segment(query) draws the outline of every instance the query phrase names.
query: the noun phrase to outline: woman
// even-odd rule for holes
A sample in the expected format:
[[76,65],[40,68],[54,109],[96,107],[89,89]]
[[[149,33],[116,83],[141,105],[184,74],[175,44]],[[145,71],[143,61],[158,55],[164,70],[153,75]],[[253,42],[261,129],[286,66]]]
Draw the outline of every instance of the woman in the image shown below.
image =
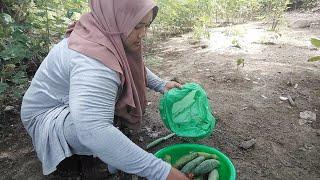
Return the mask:
[[118,169],[128,173],[151,179],[187,179],[183,174],[166,163],[140,148],[131,141],[119,130],[113,125],[114,119],[123,126],[133,129],[139,129],[146,104],[146,86],[158,92],[162,92],[181,85],[175,82],[164,82],[144,66],[141,53],[141,39],[145,36],[146,30],[157,14],[157,8],[151,0],[90,0],[91,12],[83,15],[77,23],[67,31],[70,37],[63,40],[52,48],[48,55],[40,66],[23,98],[21,113],[22,122],[30,135],[38,157],[42,163],[43,173],[46,175],[54,172],[61,161],[75,154],[82,155],[94,155],[114,169]]

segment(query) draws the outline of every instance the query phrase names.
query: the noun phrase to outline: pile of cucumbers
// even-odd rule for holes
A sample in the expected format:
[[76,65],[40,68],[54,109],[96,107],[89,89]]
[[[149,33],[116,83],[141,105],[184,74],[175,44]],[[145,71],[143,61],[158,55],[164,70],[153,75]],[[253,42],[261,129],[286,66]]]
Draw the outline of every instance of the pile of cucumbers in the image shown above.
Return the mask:
[[174,167],[178,169],[182,172],[186,174],[189,178],[197,180],[206,180],[204,179],[213,180],[218,180],[219,178],[219,174],[217,169],[220,165],[220,162],[216,159],[218,159],[216,155],[207,153],[205,152],[191,152],[186,155],[185,155],[180,158],[173,164],[171,162],[171,157],[170,155],[166,155],[163,159],[165,161],[169,163]]

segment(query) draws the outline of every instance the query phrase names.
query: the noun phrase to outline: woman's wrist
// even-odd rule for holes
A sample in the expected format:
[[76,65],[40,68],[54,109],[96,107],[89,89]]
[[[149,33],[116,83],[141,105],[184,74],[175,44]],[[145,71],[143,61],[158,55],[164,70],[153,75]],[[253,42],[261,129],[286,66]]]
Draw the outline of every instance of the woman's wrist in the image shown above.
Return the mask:
[[172,167],[168,176],[166,180],[189,180],[189,178],[187,178],[187,176],[178,170],[176,168]]

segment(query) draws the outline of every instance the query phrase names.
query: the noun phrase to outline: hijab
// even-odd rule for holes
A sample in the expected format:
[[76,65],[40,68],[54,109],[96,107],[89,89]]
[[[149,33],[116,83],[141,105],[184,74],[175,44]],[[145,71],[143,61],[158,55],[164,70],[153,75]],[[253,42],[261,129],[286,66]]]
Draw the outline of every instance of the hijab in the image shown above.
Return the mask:
[[134,28],[149,11],[153,9],[153,19],[155,18],[158,8],[152,0],[90,0],[90,12],[85,14],[75,23],[68,27],[66,35],[68,38],[68,47],[87,56],[102,62],[106,66],[119,74],[121,82],[121,92],[115,105],[115,115],[120,123],[132,129],[136,129],[140,128],[142,119],[146,106],[146,87],[147,85],[145,68],[143,60],[141,47],[138,52],[134,53],[126,52],[124,46],[123,42],[129,35]]

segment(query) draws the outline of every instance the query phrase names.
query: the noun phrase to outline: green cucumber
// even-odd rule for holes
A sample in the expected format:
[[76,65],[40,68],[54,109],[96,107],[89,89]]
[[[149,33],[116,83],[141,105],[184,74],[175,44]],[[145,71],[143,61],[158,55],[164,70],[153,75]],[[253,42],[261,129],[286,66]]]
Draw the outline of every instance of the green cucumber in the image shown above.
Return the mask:
[[216,168],[220,165],[220,162],[214,159],[209,159],[204,161],[196,167],[193,172],[195,176],[208,173],[215,169]]
[[190,161],[194,159],[198,156],[198,154],[194,152],[191,152],[191,153],[184,156],[183,156],[176,161],[173,165],[173,167],[178,168],[176,169],[180,169],[186,164]]
[[149,149],[155,146],[168,139],[174,136],[175,134],[176,133],[172,133],[164,137],[162,137],[160,138],[155,140],[147,145],[146,149]]
[[209,174],[208,179],[209,180],[219,180],[219,174],[217,169],[212,170]]
[[197,152],[198,154],[198,156],[202,156],[206,158],[207,159],[218,159],[217,155],[204,152]]
[[181,170],[181,172],[185,173],[189,173],[193,171],[192,170],[205,160],[205,157],[201,156],[198,157],[191,161],[186,164]]

